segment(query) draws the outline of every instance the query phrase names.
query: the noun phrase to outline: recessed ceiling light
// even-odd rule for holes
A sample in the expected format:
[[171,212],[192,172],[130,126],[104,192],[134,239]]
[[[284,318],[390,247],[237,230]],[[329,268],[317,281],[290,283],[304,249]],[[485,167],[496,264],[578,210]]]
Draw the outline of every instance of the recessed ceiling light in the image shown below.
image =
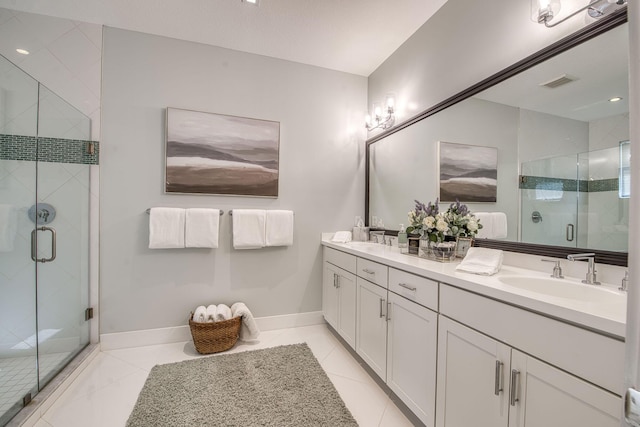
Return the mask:
[[246,3],[251,5],[258,6],[259,2],[259,0],[240,0],[243,2],[241,3]]
[[27,55],[30,53],[29,51],[24,49],[19,48],[15,50],[17,51],[16,52],[20,54]]
[[620,97],[614,97],[608,100],[611,102],[617,102],[623,99]]

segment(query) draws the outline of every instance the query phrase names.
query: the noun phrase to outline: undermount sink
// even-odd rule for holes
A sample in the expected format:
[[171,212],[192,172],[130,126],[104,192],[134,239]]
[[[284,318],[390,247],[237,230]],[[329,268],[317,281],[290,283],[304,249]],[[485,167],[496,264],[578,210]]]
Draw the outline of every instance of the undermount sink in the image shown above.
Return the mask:
[[539,277],[507,276],[503,276],[498,279],[505,285],[536,293],[553,297],[587,302],[602,303],[617,303],[624,302],[624,295],[606,288],[596,285],[591,285],[560,279]]

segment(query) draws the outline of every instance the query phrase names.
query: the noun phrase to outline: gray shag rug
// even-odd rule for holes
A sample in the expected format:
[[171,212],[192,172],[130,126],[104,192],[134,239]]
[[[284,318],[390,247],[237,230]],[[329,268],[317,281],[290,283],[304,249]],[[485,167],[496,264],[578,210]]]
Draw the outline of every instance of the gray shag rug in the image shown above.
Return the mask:
[[357,426],[356,422],[344,404],[331,382],[306,344],[296,344],[265,349],[225,355],[219,355],[169,364],[155,366],[150,373],[127,422],[127,427],[187,426],[192,427],[215,426],[297,426]]

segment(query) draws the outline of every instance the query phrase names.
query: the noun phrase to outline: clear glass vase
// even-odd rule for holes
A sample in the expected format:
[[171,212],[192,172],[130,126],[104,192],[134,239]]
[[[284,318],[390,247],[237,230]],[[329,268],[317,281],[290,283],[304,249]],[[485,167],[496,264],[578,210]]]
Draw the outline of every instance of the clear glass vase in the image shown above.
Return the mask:
[[446,241],[444,242],[432,242],[430,247],[431,259],[441,262],[449,262],[454,260],[456,256],[456,241]]
[[424,233],[424,235],[420,237],[419,243],[418,256],[422,258],[429,259],[432,257],[431,252],[431,242],[428,235]]

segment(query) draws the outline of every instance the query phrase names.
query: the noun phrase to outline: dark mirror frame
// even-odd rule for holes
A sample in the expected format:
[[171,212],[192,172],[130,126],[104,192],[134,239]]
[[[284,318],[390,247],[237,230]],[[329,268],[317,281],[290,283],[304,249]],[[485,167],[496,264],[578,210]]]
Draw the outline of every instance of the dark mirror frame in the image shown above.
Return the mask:
[[[365,222],[369,226],[369,201],[370,149],[371,145],[387,137],[429,117],[517,74],[543,62],[580,44],[627,22],[627,8],[623,7],[593,23],[499,72],[451,97],[393,127],[374,136],[366,141],[365,178]],[[620,266],[627,266],[628,260],[628,253],[577,248],[483,239],[476,239],[473,246],[498,249],[534,255],[561,258],[566,258],[568,254],[583,252],[592,252],[596,254],[595,262]],[[398,231],[384,230],[388,234],[395,235]]]

